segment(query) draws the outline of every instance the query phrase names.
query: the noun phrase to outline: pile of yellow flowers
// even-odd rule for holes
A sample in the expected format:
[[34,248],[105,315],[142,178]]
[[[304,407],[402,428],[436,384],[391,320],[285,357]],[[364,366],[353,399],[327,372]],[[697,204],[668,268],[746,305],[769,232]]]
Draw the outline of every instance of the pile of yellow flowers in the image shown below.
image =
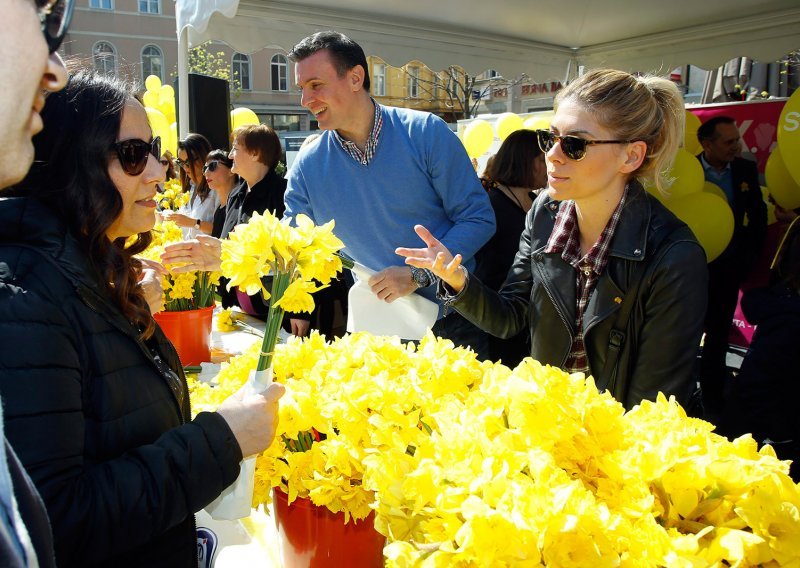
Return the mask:
[[[215,287],[219,283],[220,273],[214,272],[195,271],[184,273],[175,273],[171,272],[161,281],[165,297],[164,307],[165,311],[182,311],[213,306]],[[161,263],[161,256],[166,245],[183,240],[181,229],[172,221],[157,222],[151,233],[153,237],[151,245],[138,256]],[[174,267],[166,264],[168,270]]]
[[190,194],[188,191],[184,192],[179,179],[175,178],[164,183],[163,191],[158,194],[158,203],[162,210],[169,210],[176,211],[189,202]]
[[[705,566],[800,566],[800,489],[788,476],[788,463],[779,461],[769,446],[760,449],[749,435],[731,442],[713,433],[713,425],[690,417],[672,400],[645,401],[625,414],[623,407],[581,374],[569,374],[526,358],[514,371],[496,363],[477,361],[473,353],[430,335],[416,345],[359,332],[326,344],[319,335],[277,346],[274,364],[275,378],[286,385],[276,442],[258,458],[254,505],[270,501],[270,488],[279,487],[293,499],[302,497],[359,520],[375,510],[375,527],[389,539],[384,553],[389,566]],[[258,352],[254,349],[224,367],[217,379],[219,386],[192,384],[194,410],[212,409],[244,383]]]

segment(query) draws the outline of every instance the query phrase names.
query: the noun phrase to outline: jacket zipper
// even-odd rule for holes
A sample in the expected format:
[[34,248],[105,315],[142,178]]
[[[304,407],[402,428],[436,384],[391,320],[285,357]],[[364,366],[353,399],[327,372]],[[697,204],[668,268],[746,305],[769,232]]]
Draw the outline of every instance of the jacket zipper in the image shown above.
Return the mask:
[[[571,327],[560,310],[554,297],[546,284],[546,280],[544,272],[538,263],[536,263],[536,268],[542,278],[542,286],[544,289],[554,308],[568,333],[570,340],[570,346],[574,340],[574,337],[571,331]],[[561,364],[559,366],[563,368],[569,354],[569,347],[566,354],[562,358]]]

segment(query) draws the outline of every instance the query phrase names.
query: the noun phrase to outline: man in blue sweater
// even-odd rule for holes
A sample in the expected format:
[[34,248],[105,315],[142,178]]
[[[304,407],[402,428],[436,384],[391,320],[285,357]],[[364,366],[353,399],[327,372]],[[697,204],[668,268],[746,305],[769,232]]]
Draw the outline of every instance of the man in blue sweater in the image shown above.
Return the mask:
[[[474,262],[472,257],[495,232],[494,214],[488,199],[459,140],[441,119],[428,113],[379,105],[371,96],[366,57],[360,46],[340,33],[329,31],[310,35],[293,48],[289,56],[296,64],[296,82],[302,93],[301,104],[312,112],[324,133],[300,152],[289,173],[285,216],[292,217],[303,212],[319,224],[335,219],[337,236],[345,243],[345,252],[357,262],[375,271],[369,282],[372,292],[387,303],[416,292],[436,302],[433,275],[401,263],[394,249],[418,241],[413,225],[422,223],[451,250],[460,250],[470,266]],[[461,317],[454,313],[443,316],[442,309],[433,330],[436,335],[449,338],[459,345],[468,345],[470,341]]]

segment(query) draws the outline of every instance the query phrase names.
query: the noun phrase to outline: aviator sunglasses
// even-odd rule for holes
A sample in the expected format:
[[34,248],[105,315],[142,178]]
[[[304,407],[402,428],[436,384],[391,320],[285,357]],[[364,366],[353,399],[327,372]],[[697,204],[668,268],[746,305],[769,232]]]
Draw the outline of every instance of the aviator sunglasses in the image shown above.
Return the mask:
[[536,130],[539,148],[546,153],[552,149],[556,142],[560,143],[561,149],[568,158],[575,161],[581,161],[585,156],[587,151],[587,147],[591,145],[608,144],[628,144],[636,140],[590,140],[572,135],[558,135],[548,130]]
[[151,155],[159,161],[161,154],[161,140],[158,135],[149,142],[139,139],[131,139],[118,142],[112,145],[112,149],[116,151],[117,156],[125,173],[131,176],[138,176],[143,172],[147,164],[148,158]]
[[73,12],[74,6],[74,0],[34,0],[37,10],[41,25],[41,29],[45,37],[50,53],[54,53],[58,48],[67,32]]

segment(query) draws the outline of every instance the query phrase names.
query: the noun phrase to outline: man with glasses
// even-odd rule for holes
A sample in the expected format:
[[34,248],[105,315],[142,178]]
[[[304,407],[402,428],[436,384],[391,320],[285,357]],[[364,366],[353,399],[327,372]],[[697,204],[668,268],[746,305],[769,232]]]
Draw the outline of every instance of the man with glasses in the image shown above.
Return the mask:
[[[67,78],[64,66],[56,51],[67,30],[73,8],[73,0],[4,0],[3,5],[3,30],[0,36],[0,73],[8,79],[0,91],[0,130],[5,136],[5,150],[0,155],[0,190],[20,181],[25,175],[33,160],[34,152],[32,137],[44,128],[39,114],[45,103],[45,93],[60,90],[65,86]],[[44,507],[30,480],[3,435],[4,449],[0,447],[0,566],[13,568],[31,566],[47,567],[54,566],[52,536]],[[3,434],[2,404],[0,404],[0,434]]]

